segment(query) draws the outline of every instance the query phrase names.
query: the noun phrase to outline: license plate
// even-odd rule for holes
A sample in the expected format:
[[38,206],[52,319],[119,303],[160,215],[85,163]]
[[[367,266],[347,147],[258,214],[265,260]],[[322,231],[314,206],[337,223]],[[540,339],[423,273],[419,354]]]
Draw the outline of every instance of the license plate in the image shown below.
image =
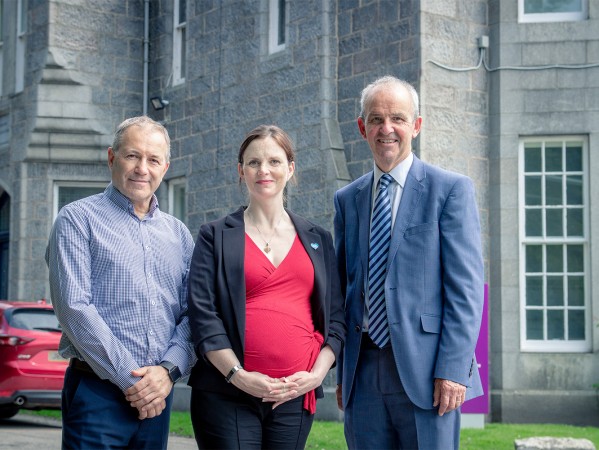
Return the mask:
[[52,361],[63,362],[68,360],[64,358],[56,351],[53,351],[48,353],[48,360],[50,361]]

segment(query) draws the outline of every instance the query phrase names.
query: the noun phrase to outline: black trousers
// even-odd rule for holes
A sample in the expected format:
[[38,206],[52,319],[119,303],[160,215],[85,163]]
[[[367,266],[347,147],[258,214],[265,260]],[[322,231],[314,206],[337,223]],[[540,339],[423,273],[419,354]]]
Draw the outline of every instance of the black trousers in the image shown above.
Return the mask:
[[303,408],[303,396],[280,405],[273,410],[272,403],[265,403],[260,399],[245,394],[240,396],[229,396],[218,393],[204,391],[193,388],[190,408],[192,424],[199,449],[277,449],[284,450],[304,448],[313,422],[314,416]]

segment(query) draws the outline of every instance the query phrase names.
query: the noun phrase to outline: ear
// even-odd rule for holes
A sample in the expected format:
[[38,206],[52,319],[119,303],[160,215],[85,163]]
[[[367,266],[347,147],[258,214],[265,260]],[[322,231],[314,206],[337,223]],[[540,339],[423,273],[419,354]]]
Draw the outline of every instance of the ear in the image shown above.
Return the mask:
[[287,181],[288,181],[293,177],[295,170],[295,161],[291,161],[289,164],[289,172],[287,177]]
[[244,176],[242,165],[241,163],[238,163],[237,170],[238,168],[238,173],[241,180],[242,178],[243,180]]
[[363,138],[365,139],[367,138],[366,133],[366,129],[365,124],[362,118],[363,117],[358,117],[357,121],[358,125],[359,131]]
[[422,123],[422,117],[420,116],[418,116],[414,123],[414,129],[412,134],[412,138],[416,138],[420,132]]
[[110,169],[112,169],[114,162],[115,154],[112,149],[112,147],[109,147],[108,150],[108,165]]

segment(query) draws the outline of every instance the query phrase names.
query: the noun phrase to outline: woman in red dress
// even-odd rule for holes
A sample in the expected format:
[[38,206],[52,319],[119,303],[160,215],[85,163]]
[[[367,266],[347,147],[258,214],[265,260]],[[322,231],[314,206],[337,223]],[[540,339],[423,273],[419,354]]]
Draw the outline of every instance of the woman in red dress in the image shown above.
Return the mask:
[[249,133],[240,148],[238,160],[239,178],[246,184],[250,203],[231,214],[202,226],[197,240],[190,271],[189,292],[189,313],[194,344],[199,359],[188,381],[192,388],[191,416],[198,448],[241,449],[303,449],[313,421],[317,398],[323,395],[321,384],[340,354],[345,335],[343,305],[332,238],[329,232],[284,208],[285,188],[294,175],[295,155],[289,136],[278,127],[263,125]]

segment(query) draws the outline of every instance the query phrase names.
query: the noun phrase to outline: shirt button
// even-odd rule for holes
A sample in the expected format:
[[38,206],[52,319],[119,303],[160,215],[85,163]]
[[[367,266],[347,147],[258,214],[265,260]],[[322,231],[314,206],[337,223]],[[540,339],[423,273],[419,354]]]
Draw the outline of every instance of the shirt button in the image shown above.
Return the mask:
[[156,304],[156,302],[154,301],[152,301],[152,305],[155,306]]
[[150,330],[149,333],[151,335],[153,335],[154,334],[152,330]]

